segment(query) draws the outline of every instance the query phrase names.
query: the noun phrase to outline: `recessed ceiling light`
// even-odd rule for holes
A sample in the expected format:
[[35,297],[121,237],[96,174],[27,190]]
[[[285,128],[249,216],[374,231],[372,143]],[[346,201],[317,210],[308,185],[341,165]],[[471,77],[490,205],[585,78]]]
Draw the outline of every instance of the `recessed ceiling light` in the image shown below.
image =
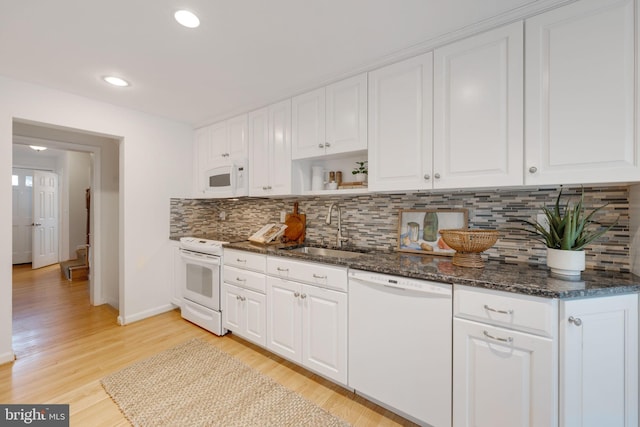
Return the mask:
[[188,28],[195,28],[200,25],[200,21],[198,17],[192,12],[185,10],[178,10],[174,15],[177,22],[184,26]]
[[123,79],[119,77],[113,76],[106,76],[102,78],[108,83],[115,86],[121,87],[125,87],[130,86],[130,83]]
[[42,146],[30,145],[29,147],[33,150],[37,151],[38,152],[43,151],[47,149],[47,147]]

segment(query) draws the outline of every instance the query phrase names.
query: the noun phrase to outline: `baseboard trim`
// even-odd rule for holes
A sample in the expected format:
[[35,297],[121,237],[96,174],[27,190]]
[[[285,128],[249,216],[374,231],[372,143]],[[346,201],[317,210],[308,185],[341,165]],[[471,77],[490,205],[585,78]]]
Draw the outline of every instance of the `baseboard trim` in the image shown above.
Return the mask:
[[7,363],[13,362],[15,359],[15,355],[12,350],[8,352],[2,353],[0,355],[0,365]]
[[121,325],[125,325],[141,320],[160,314],[176,309],[173,304],[167,304],[162,306],[147,310],[137,313],[129,315],[123,316],[122,315],[118,316],[118,323]]

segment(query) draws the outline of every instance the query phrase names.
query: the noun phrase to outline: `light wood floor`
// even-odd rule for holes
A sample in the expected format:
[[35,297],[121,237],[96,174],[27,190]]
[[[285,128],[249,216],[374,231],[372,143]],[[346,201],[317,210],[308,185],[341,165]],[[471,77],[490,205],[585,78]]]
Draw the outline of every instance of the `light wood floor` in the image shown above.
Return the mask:
[[414,425],[406,420],[369,402],[342,388],[230,334],[218,337],[182,319],[177,310],[166,313],[125,326],[118,326],[116,322],[117,311],[106,305],[95,307],[89,305],[88,285],[86,281],[69,282],[61,276],[58,266],[46,267],[32,272],[30,265],[13,267],[13,344],[17,359],[14,363],[0,365],[0,402],[33,404],[50,403],[70,404],[71,426],[125,426],[129,424],[102,388],[99,379],[124,367],[193,338],[199,338],[213,344],[355,426],[385,426]]

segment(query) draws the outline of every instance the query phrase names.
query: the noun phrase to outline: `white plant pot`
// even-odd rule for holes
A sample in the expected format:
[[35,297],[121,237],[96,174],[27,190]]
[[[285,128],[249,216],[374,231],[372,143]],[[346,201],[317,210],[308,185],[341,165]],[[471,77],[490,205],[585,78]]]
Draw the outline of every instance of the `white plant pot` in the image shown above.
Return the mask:
[[367,178],[367,174],[362,173],[354,174],[356,182],[366,182]]
[[585,270],[585,251],[575,251],[547,248],[547,265],[553,274],[560,276],[564,276],[573,279],[580,278],[581,272]]

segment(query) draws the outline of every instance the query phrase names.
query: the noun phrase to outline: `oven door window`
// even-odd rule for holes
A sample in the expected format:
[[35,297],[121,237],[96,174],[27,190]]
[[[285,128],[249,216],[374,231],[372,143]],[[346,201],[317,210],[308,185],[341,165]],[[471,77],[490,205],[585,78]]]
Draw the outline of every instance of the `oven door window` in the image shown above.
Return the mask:
[[215,282],[213,276],[214,272],[211,267],[204,267],[200,265],[188,263],[186,266],[186,287],[189,291],[207,298],[213,297],[213,287]]

